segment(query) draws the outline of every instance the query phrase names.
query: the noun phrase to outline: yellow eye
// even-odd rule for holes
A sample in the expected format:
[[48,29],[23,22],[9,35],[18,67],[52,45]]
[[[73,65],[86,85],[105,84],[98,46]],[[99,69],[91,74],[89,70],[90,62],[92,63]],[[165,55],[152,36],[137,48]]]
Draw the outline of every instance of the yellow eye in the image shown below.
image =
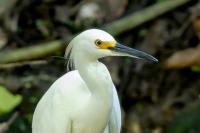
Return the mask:
[[98,39],[95,41],[95,43],[98,47],[99,46],[102,44],[102,41]]

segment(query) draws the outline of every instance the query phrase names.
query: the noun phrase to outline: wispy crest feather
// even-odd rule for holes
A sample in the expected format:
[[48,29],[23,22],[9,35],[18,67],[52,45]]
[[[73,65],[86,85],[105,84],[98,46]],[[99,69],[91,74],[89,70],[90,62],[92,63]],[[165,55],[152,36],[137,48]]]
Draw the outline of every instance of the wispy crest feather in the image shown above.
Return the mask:
[[73,70],[74,68],[74,63],[72,55],[73,57],[73,50],[72,52],[73,47],[73,43],[69,43],[69,44],[66,49],[65,54],[65,56],[64,56],[67,61],[66,63],[67,67],[67,71]]

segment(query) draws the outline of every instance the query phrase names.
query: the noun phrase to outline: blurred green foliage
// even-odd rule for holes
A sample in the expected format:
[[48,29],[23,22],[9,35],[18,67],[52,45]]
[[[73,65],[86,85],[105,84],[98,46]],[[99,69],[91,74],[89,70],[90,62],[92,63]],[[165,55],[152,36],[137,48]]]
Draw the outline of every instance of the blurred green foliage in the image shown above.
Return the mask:
[[200,108],[200,104],[199,100],[189,105],[188,106],[188,107],[175,116],[171,122],[167,125],[165,131],[164,129],[164,133],[199,133],[200,129],[200,117],[199,112]]
[[191,71],[195,72],[200,73],[200,67],[196,66],[192,66],[191,69]]

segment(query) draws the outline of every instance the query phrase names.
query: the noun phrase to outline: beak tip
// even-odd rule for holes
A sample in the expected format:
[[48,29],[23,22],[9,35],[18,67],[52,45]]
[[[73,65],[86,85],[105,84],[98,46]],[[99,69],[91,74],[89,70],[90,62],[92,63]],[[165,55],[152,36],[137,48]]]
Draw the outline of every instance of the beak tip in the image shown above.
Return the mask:
[[155,62],[159,62],[158,59],[154,58],[153,61]]
[[[150,55],[146,56],[147,58],[146,59],[150,61],[157,62],[159,62],[158,59]],[[144,57],[144,59],[145,59],[145,58]]]

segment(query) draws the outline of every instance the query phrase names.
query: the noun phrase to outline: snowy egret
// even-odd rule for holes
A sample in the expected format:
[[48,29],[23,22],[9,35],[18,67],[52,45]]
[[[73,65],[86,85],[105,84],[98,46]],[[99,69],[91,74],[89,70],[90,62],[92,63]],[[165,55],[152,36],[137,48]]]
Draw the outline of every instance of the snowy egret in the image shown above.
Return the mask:
[[133,49],[118,43],[116,41],[111,35],[104,31],[96,29],[91,29],[85,31],[81,33],[72,40],[68,46],[66,50],[66,56],[71,59],[69,63],[73,66],[75,70],[69,72],[64,75],[54,82],[52,86],[48,90],[39,102],[36,108],[33,116],[32,131],[34,133],[120,133],[121,123],[121,113],[119,101],[117,92],[113,83],[110,75],[105,65],[99,62],[98,59],[107,56],[128,56],[138,58],[143,58],[152,61],[157,61],[157,59],[150,55],[141,51]]

